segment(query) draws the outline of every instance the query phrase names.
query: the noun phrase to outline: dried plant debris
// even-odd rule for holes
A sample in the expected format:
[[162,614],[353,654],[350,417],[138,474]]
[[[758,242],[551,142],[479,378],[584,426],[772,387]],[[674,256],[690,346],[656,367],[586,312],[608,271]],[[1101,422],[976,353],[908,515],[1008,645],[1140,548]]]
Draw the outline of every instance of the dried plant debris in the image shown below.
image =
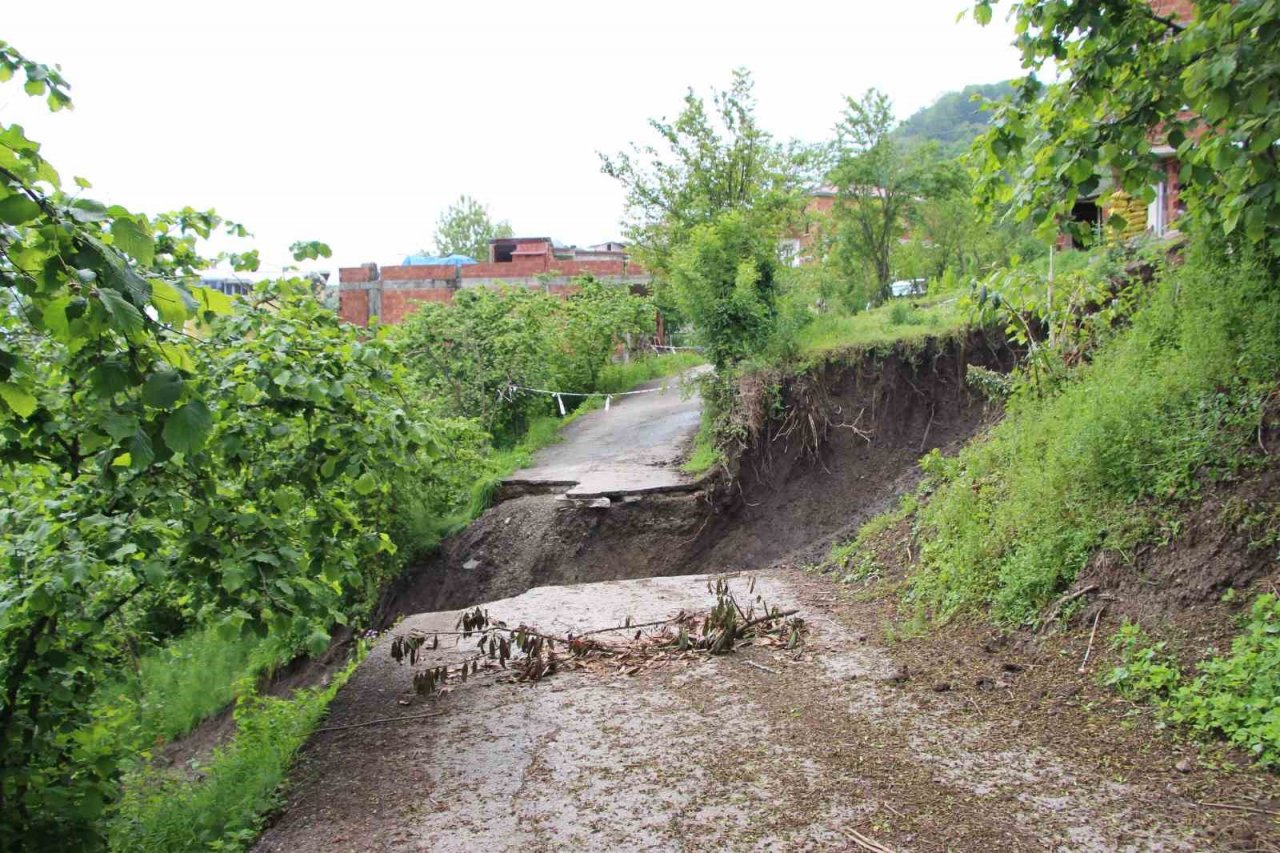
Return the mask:
[[[716,604],[703,616],[682,611],[667,619],[635,624],[629,616],[621,625],[555,636],[523,623],[513,628],[479,607],[463,613],[452,632],[412,632],[394,635],[390,649],[391,659],[414,668],[427,651],[439,651],[442,637],[453,638],[455,649],[478,636],[474,653],[461,662],[438,664],[413,672],[413,692],[424,696],[443,691],[449,682],[463,682],[483,671],[507,671],[515,681],[534,682],[565,668],[577,668],[607,662],[616,666],[618,672],[630,675],[655,662],[700,654],[726,654],[750,643],[795,651],[803,649],[805,626],[797,611],[771,606],[755,590],[755,579],[751,580],[748,595],[752,597],[745,608],[735,597],[726,579],[708,580],[708,591],[716,595]],[[605,642],[604,635],[629,633],[622,641]]]

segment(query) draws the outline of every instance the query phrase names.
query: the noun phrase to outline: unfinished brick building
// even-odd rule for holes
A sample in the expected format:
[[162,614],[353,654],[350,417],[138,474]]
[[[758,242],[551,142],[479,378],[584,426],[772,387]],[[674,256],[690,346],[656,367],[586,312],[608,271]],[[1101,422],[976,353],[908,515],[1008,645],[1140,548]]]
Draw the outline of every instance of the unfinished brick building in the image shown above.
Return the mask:
[[366,326],[374,316],[383,324],[399,324],[421,302],[451,302],[456,291],[466,287],[507,285],[522,286],[557,294],[572,292],[575,278],[588,274],[606,283],[631,286],[649,284],[650,276],[644,269],[630,260],[621,244],[609,243],[584,249],[558,247],[548,238],[508,238],[491,241],[487,262],[463,265],[404,265],[379,267],[374,263],[339,269],[339,315],[345,322]]

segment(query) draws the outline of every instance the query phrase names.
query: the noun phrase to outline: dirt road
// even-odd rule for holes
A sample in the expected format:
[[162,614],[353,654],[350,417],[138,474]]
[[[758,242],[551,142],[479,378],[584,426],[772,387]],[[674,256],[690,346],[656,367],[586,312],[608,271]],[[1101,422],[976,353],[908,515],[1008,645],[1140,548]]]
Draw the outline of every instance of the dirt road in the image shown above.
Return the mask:
[[702,402],[696,392],[679,378],[650,381],[637,387],[632,394],[612,398],[608,410],[600,409],[585,414],[563,429],[561,440],[536,452],[532,465],[511,475],[505,483],[516,486],[565,486],[565,493],[574,498],[633,495],[691,487],[692,479],[678,468],[699,426]]
[[[802,654],[752,646],[722,657],[672,654],[632,672],[607,663],[557,674],[534,684],[518,684],[502,673],[483,673],[432,699],[412,695],[410,667],[392,662],[386,635],[335,702],[326,726],[341,727],[414,713],[431,717],[320,732],[304,753],[288,807],[260,841],[259,851],[826,850],[867,849],[859,839],[872,839],[895,850],[1159,850],[1226,849],[1231,833],[1243,831],[1257,849],[1249,815],[1201,808],[1195,801],[1243,793],[1199,790],[1204,774],[1175,770],[1173,748],[1144,728],[1097,724],[1086,708],[1091,697],[1038,697],[1033,663],[993,657],[990,678],[944,685],[903,670],[886,638],[880,604],[851,602],[842,588],[792,569],[757,574],[756,589],[771,603],[800,608],[810,628]],[[688,576],[537,589],[489,606],[492,616],[558,633],[661,618],[712,604],[705,578]],[[458,613],[411,616],[397,630],[451,630]],[[464,655],[444,642],[431,663]],[[731,581],[745,601],[747,577]]]

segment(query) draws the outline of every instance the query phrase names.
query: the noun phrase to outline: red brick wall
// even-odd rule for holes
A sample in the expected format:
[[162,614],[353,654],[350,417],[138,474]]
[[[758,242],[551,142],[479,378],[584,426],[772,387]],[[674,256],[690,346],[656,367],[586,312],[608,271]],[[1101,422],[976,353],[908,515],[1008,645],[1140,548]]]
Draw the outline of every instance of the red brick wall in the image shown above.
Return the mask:
[[452,301],[453,291],[447,288],[385,290],[382,295],[382,315],[379,319],[382,324],[387,325],[398,324],[415,311],[422,302],[448,303]]
[[1152,9],[1157,15],[1183,23],[1190,21],[1193,16],[1194,3],[1189,0],[1148,0]]
[[367,290],[351,290],[339,290],[339,316],[342,321],[357,325],[367,325],[369,303]]
[[539,256],[534,258],[516,260],[500,263],[493,262],[468,265],[461,267],[461,274],[463,278],[488,278],[525,277],[537,275],[548,271],[548,256]]
[[372,280],[372,271],[365,267],[357,267],[353,268],[339,268],[339,278],[340,282],[346,282],[357,283],[368,282]]
[[450,281],[454,280],[457,268],[452,265],[413,265],[409,266],[387,266],[381,268],[381,279],[386,280],[404,281],[409,280],[426,280],[430,281],[439,280]]

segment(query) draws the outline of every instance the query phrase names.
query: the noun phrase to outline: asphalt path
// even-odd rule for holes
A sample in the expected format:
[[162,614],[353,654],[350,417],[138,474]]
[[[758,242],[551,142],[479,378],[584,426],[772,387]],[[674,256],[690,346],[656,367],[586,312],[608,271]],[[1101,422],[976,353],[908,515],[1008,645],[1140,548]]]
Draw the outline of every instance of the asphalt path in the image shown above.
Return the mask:
[[[692,487],[695,480],[680,470],[680,464],[686,459],[700,422],[702,401],[690,383],[681,377],[646,382],[633,390],[645,392],[613,397],[608,410],[601,408],[579,417],[562,430],[560,441],[537,451],[530,466],[514,473],[505,481],[508,485],[531,486],[562,486],[570,498],[622,497],[662,491],[677,491]],[[685,377],[706,369],[701,367]]]

